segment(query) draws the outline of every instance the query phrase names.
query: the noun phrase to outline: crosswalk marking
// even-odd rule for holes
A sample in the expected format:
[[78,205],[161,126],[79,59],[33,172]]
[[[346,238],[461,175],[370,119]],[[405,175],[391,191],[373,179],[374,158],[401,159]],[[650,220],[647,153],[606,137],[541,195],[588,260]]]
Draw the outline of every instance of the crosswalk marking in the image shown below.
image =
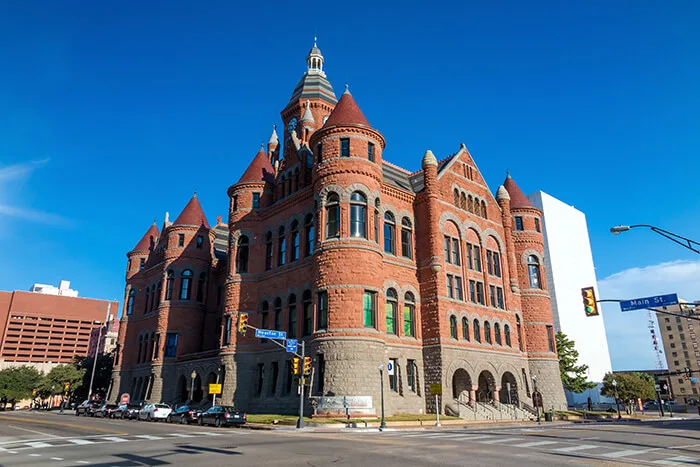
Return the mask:
[[106,437],[102,438],[102,439],[118,443],[121,442],[127,442],[127,440],[119,437],[113,436],[115,437]]
[[677,466],[682,465],[699,465],[700,461],[699,459],[683,456],[678,456],[670,458],[658,460],[653,462],[654,464],[665,465]]
[[51,447],[52,445],[48,443],[40,442],[28,442],[24,444],[26,444],[31,447],[38,448],[40,448]]
[[162,440],[163,438],[163,437],[151,435],[135,435],[135,437],[148,440]]
[[78,445],[83,445],[92,444],[95,442],[87,439],[69,439],[68,442]]
[[547,445],[556,444],[559,442],[553,441],[541,441],[537,442],[531,442],[520,444],[516,444],[512,446],[516,447],[531,447],[542,446]]
[[592,449],[600,447],[601,446],[595,445],[576,445],[578,446],[573,446],[562,448],[553,449],[553,451],[562,452],[573,452],[583,450]]
[[202,434],[210,436],[221,436],[221,433],[207,432],[203,432]]
[[185,438],[194,437],[194,435],[182,433],[172,433],[167,436],[169,436]]
[[524,439],[522,438],[498,438],[493,440],[479,441],[479,443],[484,444],[493,444],[506,442],[513,441],[518,441]]
[[631,450],[625,450],[617,451],[609,453],[601,454],[601,457],[614,458],[618,458],[625,457],[638,454],[644,454],[658,449],[655,448],[653,449]]

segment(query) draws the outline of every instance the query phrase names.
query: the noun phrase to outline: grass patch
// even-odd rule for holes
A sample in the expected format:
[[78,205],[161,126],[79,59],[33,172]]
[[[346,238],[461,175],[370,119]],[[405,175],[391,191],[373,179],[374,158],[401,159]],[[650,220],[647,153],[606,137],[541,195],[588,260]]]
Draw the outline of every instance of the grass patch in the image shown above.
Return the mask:
[[[281,423],[296,423],[299,417],[295,415],[265,414],[247,414],[247,422],[250,423],[269,424],[273,424],[275,420]],[[311,421],[311,419],[305,416],[305,421]]]

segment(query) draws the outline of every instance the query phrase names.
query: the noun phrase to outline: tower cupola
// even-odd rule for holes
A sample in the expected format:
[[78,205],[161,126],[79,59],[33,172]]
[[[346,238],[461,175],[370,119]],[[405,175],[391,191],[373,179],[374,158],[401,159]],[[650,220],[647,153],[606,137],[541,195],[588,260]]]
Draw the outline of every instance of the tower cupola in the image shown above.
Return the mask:
[[326,76],[323,69],[324,58],[320,50],[317,45],[317,39],[318,38],[314,37],[314,44],[307,57],[306,60],[308,68],[307,69],[307,74],[316,74],[320,75],[325,78]]

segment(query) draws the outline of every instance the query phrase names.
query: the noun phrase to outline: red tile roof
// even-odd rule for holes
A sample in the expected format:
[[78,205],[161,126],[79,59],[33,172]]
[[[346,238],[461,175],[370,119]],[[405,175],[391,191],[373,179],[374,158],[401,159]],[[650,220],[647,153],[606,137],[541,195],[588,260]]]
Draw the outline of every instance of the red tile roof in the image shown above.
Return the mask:
[[349,91],[346,91],[341,97],[336,106],[329,116],[324,126],[325,127],[329,127],[334,125],[355,124],[366,126],[371,128],[370,124],[362,112]]
[[184,225],[203,226],[208,229],[210,228],[209,224],[195,193],[176,220],[174,221],[173,225]]
[[155,242],[155,240],[159,237],[160,233],[158,228],[154,222],[147,231],[141,239],[133,249],[132,251],[149,251],[151,247]]
[[510,203],[512,208],[525,207],[534,207],[533,205],[518,186],[509,174],[508,174],[503,184],[511,198]]
[[265,151],[261,148],[251,162],[246,170],[239,179],[238,183],[267,181],[272,182],[274,179],[274,170],[270,161]]

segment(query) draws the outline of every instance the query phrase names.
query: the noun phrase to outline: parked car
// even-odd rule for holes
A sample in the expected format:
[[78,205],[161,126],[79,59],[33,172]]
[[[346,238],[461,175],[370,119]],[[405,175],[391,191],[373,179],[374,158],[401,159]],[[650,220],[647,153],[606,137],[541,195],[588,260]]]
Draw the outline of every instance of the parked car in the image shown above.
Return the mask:
[[141,406],[137,404],[121,404],[111,413],[111,418],[130,419],[128,420],[136,419]]
[[172,409],[168,405],[160,403],[149,403],[139,410],[138,415],[138,419],[141,420],[151,421],[166,420],[168,415],[171,413]]
[[85,400],[77,406],[75,410],[76,416],[84,415],[89,416],[94,416],[95,411],[101,407],[102,403],[98,402]]
[[170,413],[166,418],[166,422],[171,423],[176,422],[182,424],[188,424],[197,422],[202,410],[193,408],[192,406],[184,405],[177,408]]
[[112,416],[112,412],[117,408],[117,404],[103,404],[93,412],[95,417],[109,418],[113,418]]
[[237,425],[241,425],[246,423],[247,417],[245,413],[237,410],[235,408],[227,406],[214,406],[199,415],[198,422],[200,426],[212,424],[218,427],[222,426]]

